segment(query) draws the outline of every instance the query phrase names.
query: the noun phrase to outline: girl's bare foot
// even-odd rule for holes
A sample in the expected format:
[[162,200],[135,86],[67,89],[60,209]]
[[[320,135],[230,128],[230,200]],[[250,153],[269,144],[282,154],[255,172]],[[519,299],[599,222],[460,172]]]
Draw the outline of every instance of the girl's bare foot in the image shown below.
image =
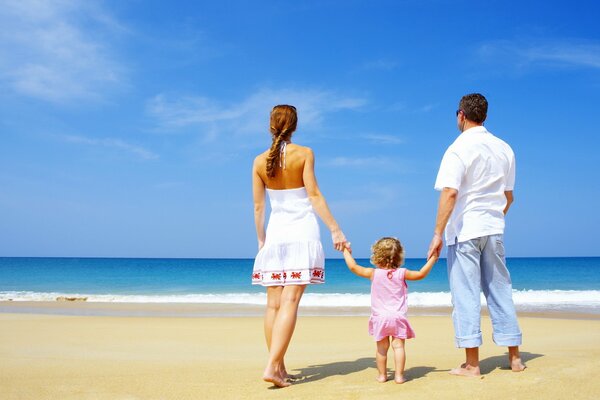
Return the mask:
[[378,375],[377,379],[376,377],[377,382],[381,383],[385,383],[387,380],[387,376],[385,375]]
[[476,367],[463,363],[460,367],[452,369],[451,369],[449,373],[456,376],[474,377],[481,378],[480,368],[478,366]]
[[405,377],[401,374],[396,374],[394,380],[396,384],[402,384],[406,382],[406,381]]

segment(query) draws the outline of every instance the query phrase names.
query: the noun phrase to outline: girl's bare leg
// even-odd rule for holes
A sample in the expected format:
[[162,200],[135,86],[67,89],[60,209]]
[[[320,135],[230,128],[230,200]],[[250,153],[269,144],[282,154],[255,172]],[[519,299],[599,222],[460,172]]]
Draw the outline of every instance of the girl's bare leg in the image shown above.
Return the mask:
[[377,342],[376,361],[377,368],[378,372],[378,375],[376,379],[378,382],[382,383],[387,381],[387,354],[389,347],[390,343],[389,341],[389,337],[387,337]]
[[405,339],[393,338],[392,342],[392,346],[394,353],[395,370],[395,374],[394,381],[398,384],[403,384],[406,380],[404,376],[405,362],[406,358],[405,353]]
[[279,387],[285,387],[290,385],[281,374],[282,368],[284,368],[283,360],[294,331],[297,318],[297,312],[299,303],[305,288],[305,285],[283,287],[280,299],[280,306],[272,326],[268,363],[263,375],[263,380],[270,382]]

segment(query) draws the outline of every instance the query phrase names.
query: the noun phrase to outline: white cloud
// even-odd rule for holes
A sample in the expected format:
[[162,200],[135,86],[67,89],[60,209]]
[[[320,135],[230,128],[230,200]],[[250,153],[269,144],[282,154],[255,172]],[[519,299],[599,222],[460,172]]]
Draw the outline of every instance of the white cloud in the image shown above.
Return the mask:
[[122,150],[133,154],[145,160],[152,160],[157,159],[160,157],[153,152],[142,147],[128,143],[120,139],[110,138],[106,138],[98,139],[73,135],[60,135],[59,138],[65,142],[93,146],[98,146],[112,148]]
[[370,61],[363,64],[362,67],[363,70],[374,70],[389,71],[393,70],[397,68],[399,64],[395,61],[387,59],[379,59]]
[[268,132],[269,113],[273,106],[279,104],[292,104],[298,109],[299,129],[309,129],[320,126],[326,114],[343,110],[355,110],[366,104],[366,100],[362,98],[344,96],[331,91],[312,89],[282,89],[278,90],[266,88],[258,91],[237,103],[224,103],[208,97],[198,96],[170,97],[161,93],[147,102],[147,110],[150,115],[155,118],[161,130],[175,131],[190,127],[201,128],[208,139],[214,139],[221,134],[233,135]]
[[438,105],[437,103],[433,103],[421,105],[413,104],[408,105],[405,101],[398,101],[385,108],[386,111],[391,112],[397,112],[407,114],[417,114],[426,113],[430,112],[435,109]]
[[108,34],[123,30],[116,21],[94,3],[81,1],[54,1],[34,0],[0,1],[0,84],[8,86],[17,93],[51,102],[66,102],[75,100],[100,98],[106,89],[119,84],[122,80],[123,68],[115,59],[105,38]]
[[400,137],[396,135],[382,134],[366,134],[361,136],[363,138],[371,142],[379,144],[387,144],[391,145],[396,144],[401,144],[405,141]]
[[325,165],[336,167],[362,167],[366,166],[379,167],[388,165],[392,165],[392,161],[390,159],[383,157],[336,157],[328,161],[325,161]]
[[331,209],[335,211],[336,215],[360,215],[388,208],[391,205],[397,203],[401,192],[398,186],[393,185],[375,184],[369,184],[346,196],[341,196],[341,199],[329,201]]
[[521,68],[528,67],[533,65],[556,66],[565,66],[585,68],[600,68],[600,44],[593,42],[577,40],[539,41],[530,42],[526,41],[510,41],[506,40],[493,42],[482,45],[479,49],[479,54],[485,59],[497,63],[504,64],[508,63],[516,67]]

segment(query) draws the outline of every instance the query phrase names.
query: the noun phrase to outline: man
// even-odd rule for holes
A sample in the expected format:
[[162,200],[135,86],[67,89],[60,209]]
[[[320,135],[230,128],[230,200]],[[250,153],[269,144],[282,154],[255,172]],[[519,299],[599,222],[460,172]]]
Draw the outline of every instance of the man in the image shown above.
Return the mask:
[[449,280],[453,306],[453,319],[456,347],[465,348],[466,362],[459,367],[451,370],[451,374],[463,376],[480,376],[479,359],[479,348],[482,343],[482,336],[480,328],[480,291],[484,292],[493,326],[493,340],[498,346],[508,346],[510,367],[515,373],[526,369],[520,358],[519,348],[522,338],[512,297],[512,286],[509,273],[506,267],[503,241],[504,217],[513,201],[513,190],[515,179],[515,160],[513,151],[508,144],[491,134],[483,125],[487,115],[488,102],[482,94],[470,94],[462,97],[456,115],[458,129],[462,132],[444,154],[434,188],[441,191],[434,235],[429,248],[428,258],[434,253],[439,255],[442,248],[442,232],[445,228],[445,238],[448,249],[447,259]]

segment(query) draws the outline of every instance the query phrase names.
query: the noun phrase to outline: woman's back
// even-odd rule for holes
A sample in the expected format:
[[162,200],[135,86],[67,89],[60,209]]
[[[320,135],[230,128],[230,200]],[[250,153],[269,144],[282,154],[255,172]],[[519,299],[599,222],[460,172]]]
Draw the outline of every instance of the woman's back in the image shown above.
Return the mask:
[[308,155],[311,150],[307,147],[301,146],[293,143],[289,143],[282,147],[279,163],[275,166],[276,174],[272,177],[267,176],[266,167],[269,154],[268,150],[256,157],[256,162],[257,172],[262,181],[268,189],[281,190],[299,188],[305,186],[303,176],[305,164]]

